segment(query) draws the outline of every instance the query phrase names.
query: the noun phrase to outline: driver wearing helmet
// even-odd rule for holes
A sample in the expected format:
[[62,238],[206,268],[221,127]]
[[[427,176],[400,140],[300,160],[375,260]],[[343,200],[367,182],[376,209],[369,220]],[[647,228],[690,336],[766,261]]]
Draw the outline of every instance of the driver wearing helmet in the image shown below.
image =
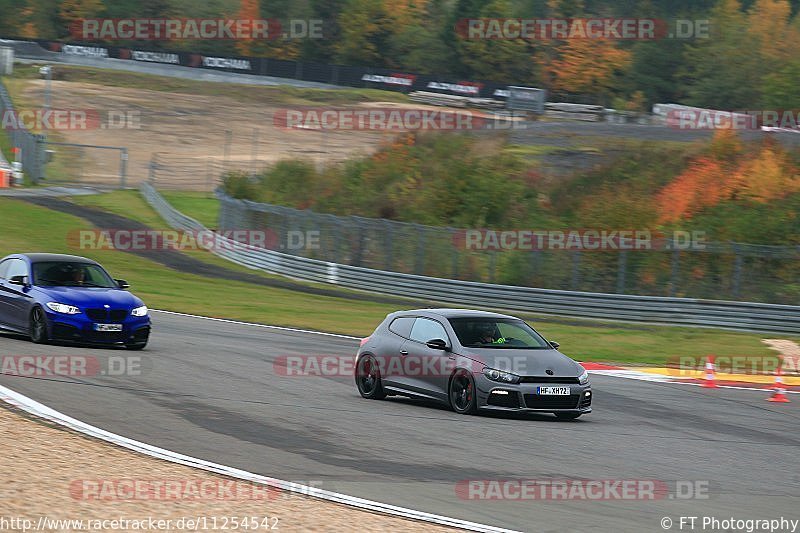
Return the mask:
[[495,328],[493,324],[487,323],[482,323],[484,324],[479,324],[477,329],[478,333],[478,342],[485,344],[490,344],[495,342]]

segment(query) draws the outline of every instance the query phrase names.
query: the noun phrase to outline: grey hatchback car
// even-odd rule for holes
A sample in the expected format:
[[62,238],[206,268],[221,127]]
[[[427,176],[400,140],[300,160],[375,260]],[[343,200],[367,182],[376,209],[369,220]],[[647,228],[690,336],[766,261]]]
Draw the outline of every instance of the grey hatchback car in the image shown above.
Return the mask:
[[390,313],[369,337],[362,339],[355,361],[355,382],[362,397],[370,399],[382,399],[387,396],[396,395],[433,400],[447,404],[457,413],[472,414],[480,410],[549,412],[562,419],[574,419],[591,411],[592,392],[586,370],[579,364],[557,350],[558,343],[548,341],[521,319],[503,314],[461,309],[420,309]]

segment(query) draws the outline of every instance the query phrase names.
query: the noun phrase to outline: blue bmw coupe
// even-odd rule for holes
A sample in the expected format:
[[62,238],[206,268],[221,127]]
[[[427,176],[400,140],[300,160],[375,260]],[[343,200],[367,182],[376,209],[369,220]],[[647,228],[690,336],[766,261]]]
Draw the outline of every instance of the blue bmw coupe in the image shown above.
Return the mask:
[[30,253],[10,255],[0,260],[0,329],[29,335],[33,342],[64,341],[110,345],[123,345],[129,349],[138,350],[146,347],[150,332],[150,319],[147,308],[139,298],[126,291],[129,286],[124,280],[112,278],[102,266],[93,260],[77,256],[58,254]]

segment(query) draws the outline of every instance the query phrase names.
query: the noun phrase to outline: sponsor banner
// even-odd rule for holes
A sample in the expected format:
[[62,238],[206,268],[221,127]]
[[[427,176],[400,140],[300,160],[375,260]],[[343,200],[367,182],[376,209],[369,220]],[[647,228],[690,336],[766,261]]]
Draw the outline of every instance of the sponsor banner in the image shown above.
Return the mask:
[[[164,50],[147,50],[109,46],[103,47],[87,42],[63,43],[52,41],[43,43],[52,51],[69,55],[102,58],[110,58],[248,73],[339,84],[356,87],[377,86],[390,90],[410,91],[415,90],[428,91],[461,96],[499,99],[504,101],[508,96],[507,85],[502,83],[474,81],[455,81],[410,73],[395,72],[357,67],[322,65],[267,58],[214,56],[202,54]],[[288,35],[302,35],[306,27],[310,37],[313,29],[310,24],[295,24],[296,29],[290,31]]]
[[177,65],[181,64],[180,56],[178,53],[150,51],[123,49],[119,49],[119,59],[127,59],[137,61],[170,64]]
[[206,56],[198,54],[191,54],[189,57],[189,62],[188,66],[195,67],[230,70],[237,71],[254,72],[254,62],[247,58],[230,58],[224,57]]
[[431,90],[450,93],[455,95],[477,97],[481,96],[481,90],[484,84],[479,82],[461,81],[456,83],[439,81],[429,81],[425,87],[427,90]]
[[67,44],[61,45],[61,43],[53,43],[56,44],[58,49],[52,51],[59,51],[66,55],[90,57],[102,58],[106,58],[110,57],[108,48],[91,46],[75,45],[71,45]]
[[394,73],[387,75],[365,73],[361,78],[365,82],[373,83],[392,86],[411,87],[418,76],[411,74]]

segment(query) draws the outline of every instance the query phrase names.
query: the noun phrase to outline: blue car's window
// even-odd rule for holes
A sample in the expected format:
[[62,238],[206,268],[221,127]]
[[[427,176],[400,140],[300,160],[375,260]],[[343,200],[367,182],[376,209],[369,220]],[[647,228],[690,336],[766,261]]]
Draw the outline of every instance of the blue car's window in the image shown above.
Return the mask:
[[6,279],[10,279],[15,276],[29,276],[28,269],[26,264],[23,260],[17,259],[11,259],[9,263],[8,267],[6,271]]
[[461,344],[466,347],[489,348],[535,349],[549,349],[552,347],[540,335],[523,321],[511,319],[475,318],[451,318],[449,320]]
[[94,264],[69,262],[41,262],[33,264],[33,284],[40,286],[98,287],[107,288],[116,288],[118,284],[99,266]]
[[0,279],[7,279],[6,273],[12,261],[11,259],[7,259],[7,260],[0,262]]

